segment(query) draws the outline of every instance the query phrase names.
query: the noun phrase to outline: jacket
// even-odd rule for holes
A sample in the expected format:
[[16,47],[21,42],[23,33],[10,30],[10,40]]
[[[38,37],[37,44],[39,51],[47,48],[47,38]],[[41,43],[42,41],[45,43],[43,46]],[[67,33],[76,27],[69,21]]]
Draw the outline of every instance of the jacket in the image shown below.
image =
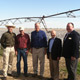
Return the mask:
[[77,33],[74,29],[67,37],[68,38],[64,39],[63,44],[63,49],[62,56],[66,58],[69,58],[70,60],[71,56],[72,56],[76,58],[79,58],[79,36],[78,31]]
[[[52,46],[51,53],[51,57],[53,60],[57,60],[57,57],[61,57],[62,47],[62,43],[61,39],[57,38],[56,37]],[[49,39],[48,43],[47,56],[49,60],[49,53],[50,55],[49,50],[49,44],[51,39]]]

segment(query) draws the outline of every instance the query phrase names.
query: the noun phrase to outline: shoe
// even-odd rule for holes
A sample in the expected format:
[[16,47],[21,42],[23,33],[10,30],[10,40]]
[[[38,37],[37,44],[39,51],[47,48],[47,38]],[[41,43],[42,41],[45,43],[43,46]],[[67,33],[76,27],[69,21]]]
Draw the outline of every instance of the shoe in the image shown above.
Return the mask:
[[18,74],[14,77],[19,77],[21,75],[19,74]]
[[38,78],[41,79],[44,77],[40,75],[39,74]]
[[37,75],[38,74],[33,74],[32,77],[36,77]]
[[28,74],[24,74],[25,77],[28,77]]
[[7,77],[3,77],[3,79],[1,80],[7,80]]
[[46,79],[49,80],[54,80],[52,78],[48,78],[50,79]]
[[13,75],[8,73],[8,76],[12,76]]
[[67,77],[66,79],[62,79],[64,80],[68,80]]

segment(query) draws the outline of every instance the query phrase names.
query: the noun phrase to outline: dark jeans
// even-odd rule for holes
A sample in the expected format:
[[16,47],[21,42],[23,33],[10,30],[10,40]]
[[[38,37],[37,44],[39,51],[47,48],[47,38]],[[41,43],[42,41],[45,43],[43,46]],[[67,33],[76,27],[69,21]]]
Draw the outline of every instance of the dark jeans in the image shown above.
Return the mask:
[[78,59],[74,60],[69,59],[65,59],[66,63],[66,65],[68,72],[68,80],[76,80],[76,75],[77,69]]
[[21,63],[20,65],[21,59],[21,55],[23,57],[24,65],[24,74],[28,73],[27,72],[27,54],[26,53],[27,49],[18,49],[17,52],[18,50],[17,61],[17,74],[20,74],[21,72]]

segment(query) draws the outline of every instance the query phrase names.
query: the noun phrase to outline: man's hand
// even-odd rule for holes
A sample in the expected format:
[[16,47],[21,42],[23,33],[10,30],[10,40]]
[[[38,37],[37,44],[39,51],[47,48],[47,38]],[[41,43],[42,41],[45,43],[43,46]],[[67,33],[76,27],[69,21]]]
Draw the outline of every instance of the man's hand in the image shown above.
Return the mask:
[[16,50],[15,53],[17,57],[18,52]]
[[27,49],[26,54],[28,54],[29,50],[28,51]]
[[48,53],[47,52],[47,49],[45,48],[44,54]]
[[32,47],[31,49],[31,55],[32,53]]
[[60,59],[60,57],[57,57],[58,62]]
[[71,55],[71,60],[76,60],[76,58],[72,56]]

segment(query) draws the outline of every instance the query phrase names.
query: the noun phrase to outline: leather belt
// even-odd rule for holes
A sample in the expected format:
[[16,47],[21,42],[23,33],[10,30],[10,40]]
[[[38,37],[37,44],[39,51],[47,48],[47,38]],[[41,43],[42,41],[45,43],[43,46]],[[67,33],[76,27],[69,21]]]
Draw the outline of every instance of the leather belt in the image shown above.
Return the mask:
[[28,48],[19,48],[21,50],[26,49]]
[[37,49],[41,48],[43,47],[33,47]]
[[12,45],[8,45],[5,47],[14,47]]

